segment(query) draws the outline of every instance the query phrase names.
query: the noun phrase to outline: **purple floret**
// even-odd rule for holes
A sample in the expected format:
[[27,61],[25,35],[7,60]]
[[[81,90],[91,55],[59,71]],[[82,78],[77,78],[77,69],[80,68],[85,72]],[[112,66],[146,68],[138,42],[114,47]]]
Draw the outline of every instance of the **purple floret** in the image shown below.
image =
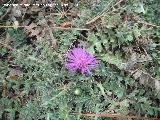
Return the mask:
[[90,74],[91,74],[91,69],[95,67],[97,64],[97,62],[94,56],[90,54],[85,50],[87,49],[81,48],[74,48],[70,50],[66,55],[66,60],[65,67],[70,71],[74,73],[77,71],[79,71],[83,74],[87,73]]

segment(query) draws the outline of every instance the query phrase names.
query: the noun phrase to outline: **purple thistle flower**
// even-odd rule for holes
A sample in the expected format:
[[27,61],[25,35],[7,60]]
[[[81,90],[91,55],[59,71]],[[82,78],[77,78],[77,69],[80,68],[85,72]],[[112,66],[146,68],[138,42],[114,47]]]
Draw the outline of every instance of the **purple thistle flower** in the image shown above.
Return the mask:
[[74,48],[70,50],[66,55],[66,60],[65,67],[70,71],[74,73],[77,71],[79,71],[83,74],[86,73],[91,74],[91,69],[95,67],[97,64],[97,62],[94,56],[90,54],[85,50],[87,49],[81,48]]

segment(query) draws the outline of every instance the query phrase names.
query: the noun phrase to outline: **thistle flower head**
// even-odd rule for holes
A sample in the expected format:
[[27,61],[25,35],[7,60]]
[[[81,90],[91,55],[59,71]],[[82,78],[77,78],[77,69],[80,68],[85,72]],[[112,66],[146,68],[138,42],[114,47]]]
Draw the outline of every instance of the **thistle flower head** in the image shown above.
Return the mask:
[[83,74],[87,73],[90,74],[91,74],[91,69],[95,67],[97,64],[97,62],[94,56],[87,52],[86,49],[82,48],[74,48],[70,50],[66,55],[66,61],[65,66],[69,71],[74,72],[79,71]]

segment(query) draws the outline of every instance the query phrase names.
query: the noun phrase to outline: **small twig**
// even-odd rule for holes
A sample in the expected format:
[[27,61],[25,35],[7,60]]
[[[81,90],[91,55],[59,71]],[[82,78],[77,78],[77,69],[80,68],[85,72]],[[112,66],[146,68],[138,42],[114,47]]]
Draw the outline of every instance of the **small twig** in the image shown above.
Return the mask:
[[109,10],[108,8],[109,8],[112,2],[112,1],[108,4],[107,9],[105,9],[94,18],[90,21],[87,22],[86,25],[90,24],[94,22],[100,18],[100,16],[101,18],[103,14]]
[[137,116],[130,116],[126,115],[114,114],[108,114],[110,113],[104,114],[98,114],[84,113],[86,114],[80,113],[71,113],[73,114],[83,116],[92,116],[103,117],[107,117],[118,118],[122,118],[133,119],[137,119],[150,120],[158,120],[158,118],[149,118]]
[[[53,27],[49,26],[50,28],[55,29],[68,30],[76,30],[83,31],[84,30],[89,31],[91,29],[83,28],[71,28],[57,27]],[[1,24],[0,28],[13,28],[13,26],[2,26]],[[30,26],[19,26],[17,27],[22,28],[28,27]],[[35,26],[38,27],[43,27],[41,26]],[[47,26],[47,28],[48,28],[48,27]]]
[[[110,2],[108,6],[108,9],[103,10],[100,15],[97,16],[90,21],[89,21],[85,24],[88,25],[96,21],[105,15],[107,11],[108,12],[110,10],[110,6],[112,2]],[[116,4],[112,6],[112,8],[116,6],[122,2],[124,0],[119,0]]]
[[69,30],[74,30],[83,31],[84,30],[89,31],[91,29],[83,28],[70,28],[58,27],[51,27],[52,29],[56,29]]

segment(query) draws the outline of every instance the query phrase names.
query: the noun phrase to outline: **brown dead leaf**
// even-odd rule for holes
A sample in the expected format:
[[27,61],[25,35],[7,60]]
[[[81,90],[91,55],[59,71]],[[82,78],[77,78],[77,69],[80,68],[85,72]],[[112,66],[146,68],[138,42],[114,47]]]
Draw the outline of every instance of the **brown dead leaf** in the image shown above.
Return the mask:
[[152,77],[150,74],[144,71],[140,70],[135,70],[137,71],[129,71],[130,75],[132,75],[133,78],[139,81],[140,85],[142,85],[150,87],[156,89],[158,91],[160,91],[160,80],[157,79]]
[[131,56],[129,57],[131,57],[131,61],[140,63],[141,61],[141,63],[144,62],[151,61],[152,59],[152,57],[150,55],[146,54],[147,55],[143,54],[140,54],[136,52],[132,52]]
[[42,31],[44,29],[40,26],[38,26],[34,23],[29,24],[31,25],[25,27],[26,31],[26,32],[29,36],[30,37],[39,35]]
[[66,28],[72,27],[72,23],[70,22],[65,22],[63,23],[59,26]]
[[31,32],[29,35],[29,37],[35,36],[39,35],[40,32],[41,34],[42,28],[39,27],[34,30],[33,28],[30,32]]

